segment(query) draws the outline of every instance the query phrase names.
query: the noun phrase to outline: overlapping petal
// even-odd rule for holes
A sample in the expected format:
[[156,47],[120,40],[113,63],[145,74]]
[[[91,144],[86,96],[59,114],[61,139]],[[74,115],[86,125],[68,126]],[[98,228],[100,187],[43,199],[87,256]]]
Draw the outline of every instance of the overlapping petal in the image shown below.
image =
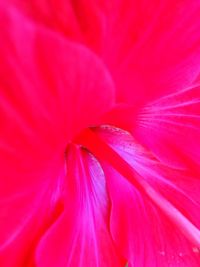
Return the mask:
[[[200,220],[199,213],[200,203],[199,190],[200,182],[198,176],[194,177],[192,171],[179,170],[170,168],[160,163],[148,152],[131,137],[131,135],[123,131],[109,127],[104,127],[96,131],[103,141],[107,143],[121,157],[121,161],[127,162],[130,166],[129,171],[121,166],[119,160],[116,159],[109,162],[109,156],[102,157],[103,167],[108,185],[108,189],[112,204],[111,217],[111,230],[114,239],[129,261],[130,266],[198,266],[200,261],[200,237],[199,224]],[[132,173],[130,178],[130,169]]]
[[139,110],[133,106],[127,105],[120,105],[115,108],[104,117],[103,122],[108,124],[115,125],[128,131],[142,144],[150,150],[160,160],[169,166],[177,168],[189,168],[191,172],[199,173],[200,126],[200,88],[198,80],[190,86],[180,91],[166,96],[145,106]]
[[200,60],[200,34],[199,30],[200,24],[199,20],[200,4],[198,0],[191,1],[187,0],[174,2],[173,0],[131,1],[133,0],[124,1],[120,0],[116,1],[88,1],[84,0],[72,1],[44,1],[31,1],[27,2],[20,0],[11,0],[17,7],[25,12],[28,16],[54,30],[59,32],[69,38],[83,44],[98,54],[104,61],[107,65],[115,81],[117,89],[117,98],[118,102],[126,102],[139,106],[166,94],[167,93],[182,89],[195,80],[200,70],[199,62]]
[[110,202],[107,194],[105,177],[99,164],[90,154],[79,147],[72,145],[69,149],[67,155],[67,172],[65,188],[65,197],[64,212],[57,221],[45,234],[39,243],[36,253],[36,261],[38,267],[47,266],[52,267],[56,266],[60,267],[105,266],[124,266],[125,263],[118,253],[112,239],[109,228],[109,218]]
[[[0,266],[24,266],[28,251],[34,243],[33,239],[39,239],[42,232],[47,226],[49,218],[56,212],[55,206],[60,197],[59,193],[53,205],[52,200],[55,194],[59,177],[64,165],[64,154],[66,146],[76,133],[83,128],[96,123],[103,112],[111,107],[113,99],[113,83],[102,62],[92,53],[80,45],[76,45],[64,39],[56,33],[49,31],[44,27],[31,22],[14,8],[1,3],[0,8],[0,56],[1,60],[0,71],[0,189]],[[13,258],[9,258],[9,253],[13,254]],[[99,102],[95,103],[97,98]]]
[[20,191],[6,197],[1,197],[0,204],[0,223],[1,227],[0,242],[0,265],[8,267],[16,267],[20,266],[35,267],[35,249],[39,240],[43,234],[57,219],[62,211],[62,178],[63,174],[60,174],[56,181],[43,183],[43,186],[34,185],[24,191]]
[[112,17],[113,8],[118,6],[118,1],[94,1],[90,0],[88,1],[84,0],[72,1],[68,0],[48,1],[44,0],[38,1],[40,0],[33,1],[31,0],[27,2],[22,0],[7,0],[13,4],[17,7],[29,17],[41,24],[42,24],[54,31],[56,31],[69,38],[78,42],[86,45],[96,52],[99,53],[103,52],[103,47],[105,47],[105,39],[108,33],[108,21],[111,14]]
[[[110,196],[112,200],[111,225],[111,229],[114,239],[119,246],[120,249],[128,259],[129,265],[138,267],[143,266],[150,266],[154,267],[161,266],[178,266],[185,267],[190,266],[195,267],[199,266],[200,257],[199,256],[199,247],[188,239],[178,227],[180,222],[175,223],[154,203],[139,192],[120,175],[109,168],[104,168],[107,174],[108,179]],[[173,214],[173,216],[179,220],[177,209],[174,212],[171,205],[168,212]],[[120,192],[116,189],[120,187]]]
[[[121,45],[114,58],[121,55],[120,61],[116,69],[113,73],[118,87],[118,100],[127,102],[139,106],[168,93],[182,89],[195,80],[199,72],[200,47],[199,14],[200,5],[199,1],[184,1],[128,1],[129,5],[124,1],[123,15],[117,25],[121,25],[121,31],[127,33],[121,38],[119,34],[118,39]],[[115,35],[117,37],[117,30]]]
[[[129,266],[163,266],[198,267],[200,261],[199,200],[199,165],[200,131],[199,84],[193,84],[200,71],[199,1],[108,1],[81,1],[38,1],[26,3],[25,1],[11,1],[16,7],[0,7],[0,55],[1,59],[0,76],[0,163],[1,167],[0,188],[0,211],[2,220],[0,222],[0,264],[13,267],[21,265],[40,266],[123,266],[124,262],[118,254],[119,250],[129,262]],[[144,147],[140,146],[137,142],[124,132],[103,128],[94,132],[120,156],[111,153],[109,161],[109,149],[105,151],[97,145],[97,157],[102,165],[104,173],[94,158],[78,146],[71,146],[67,161],[67,176],[62,172],[61,186],[58,182],[64,165],[64,151],[66,146],[82,129],[99,123],[99,121],[107,122],[129,130]],[[129,103],[131,106],[118,106],[100,121],[101,116],[112,107],[114,89],[116,89],[117,102]],[[33,249],[26,262],[26,256],[29,252],[25,245],[33,243]],[[155,102],[147,103],[169,92],[174,92]],[[105,178],[108,186],[108,196],[105,187]],[[8,258],[9,253],[13,253],[13,259]],[[111,214],[109,230],[109,212],[111,208]],[[26,18],[20,14],[24,9]],[[92,144],[93,140],[87,140],[88,144]]]
[[[29,185],[35,178],[37,171],[50,164],[52,168],[57,158],[64,155],[64,149],[67,143],[77,132],[91,124],[97,123],[99,117],[103,112],[109,108],[113,100],[113,84],[106,70],[104,70],[103,64],[97,60],[95,56],[86,49],[68,42],[57,35],[47,31],[46,29],[35,25],[26,20],[14,9],[5,9],[1,8],[1,66],[0,73],[1,77],[0,108],[0,123],[1,127],[0,140],[0,145],[1,151],[0,155],[1,171],[1,191],[4,190],[2,182],[6,181],[10,184],[9,178],[12,182],[14,188],[13,174],[18,185],[24,176]],[[35,172],[31,174],[30,170]],[[62,151],[63,155],[59,155]],[[12,169],[10,165],[12,161]]]

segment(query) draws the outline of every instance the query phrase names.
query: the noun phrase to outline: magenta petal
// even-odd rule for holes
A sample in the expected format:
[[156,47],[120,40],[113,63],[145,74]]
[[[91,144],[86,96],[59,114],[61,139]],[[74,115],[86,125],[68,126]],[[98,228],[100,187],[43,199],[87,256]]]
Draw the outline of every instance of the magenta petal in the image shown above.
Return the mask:
[[[1,60],[0,69],[0,164],[1,171],[0,186],[0,266],[13,267],[28,266],[33,257],[36,244],[43,234],[55,219],[54,215],[57,199],[53,199],[57,189],[56,185],[61,171],[64,165],[64,153],[68,142],[81,129],[97,123],[102,114],[112,105],[113,97],[113,85],[109,75],[100,61],[88,50],[64,39],[60,36],[49,31],[40,25],[35,24],[24,18],[16,9],[0,4],[0,56]],[[97,105],[96,101],[97,97],[99,101]]]
[[[129,261],[129,267],[170,267],[198,267],[200,263],[200,238],[199,157],[200,140],[199,84],[193,84],[199,74],[200,68],[199,17],[200,1],[107,1],[110,3],[83,0],[75,1],[39,1],[24,3],[26,18],[20,13],[22,1],[16,1],[16,7],[4,8],[2,3],[0,9],[0,60],[0,164],[1,168],[0,193],[0,265],[12,267],[25,266],[30,267],[103,266],[125,266],[124,258]],[[118,129],[110,127],[93,128],[82,132],[85,128],[98,125],[102,118],[111,119],[115,126],[122,126],[129,130],[143,146],[139,145],[130,135]],[[109,112],[113,104],[115,89],[118,102],[129,103],[131,107],[119,105],[116,109]],[[64,151],[68,145],[66,175],[62,173],[61,186],[59,174],[64,165]],[[98,158],[99,163],[88,153],[88,148]],[[80,145],[69,144],[74,141],[80,141]],[[169,92],[173,94],[159,98]],[[157,102],[146,103],[158,98]]]
[[25,13],[28,17],[52,30],[60,33],[70,39],[89,46],[92,50],[96,52],[101,53],[104,46],[105,37],[107,30],[105,23],[105,16],[107,16],[108,10],[111,3],[106,3],[106,1],[80,0],[76,1],[62,0],[53,1],[39,0],[29,0],[28,2],[21,0],[7,0],[13,4],[19,9]]
[[128,105],[119,105],[117,106],[103,118],[102,122],[108,124],[115,125],[132,133],[135,138],[144,146],[150,150],[158,159],[169,166],[176,168],[186,168],[195,173],[200,171],[199,167],[200,157],[199,151],[200,147],[200,99],[199,101],[200,89],[198,80],[196,83],[189,87],[176,93],[164,97],[150,104],[146,105],[142,108],[138,110],[136,107]]
[[113,97],[113,83],[102,63],[88,50],[70,42],[40,26],[33,24],[22,16],[13,8],[5,8],[1,7],[0,12],[1,33],[0,38],[1,47],[0,52],[1,61],[0,74],[0,129],[0,161],[1,169],[0,192],[5,193],[10,190],[17,190],[15,186],[19,188],[24,185],[33,183],[45,176],[54,176],[53,172],[46,174],[46,169],[55,165],[57,175],[63,158],[65,146],[81,129],[97,123],[101,115],[112,105]]
[[[200,100],[199,102],[200,88],[198,84],[179,92],[165,97],[147,106],[136,116],[137,120],[132,130],[139,141],[146,146],[161,160],[170,166],[179,167],[185,167],[190,168],[191,171],[197,172],[199,168],[200,156],[199,152],[200,146]],[[147,137],[151,134],[151,138]]]
[[[200,260],[200,252],[199,248],[200,244],[200,217],[199,212],[200,204],[199,189],[200,183],[198,178],[193,177],[189,171],[181,170],[175,170],[164,165],[159,162],[148,152],[133,139],[130,134],[120,130],[108,127],[103,127],[96,132],[105,142],[120,155],[121,159],[128,163],[132,170],[132,183],[129,176],[127,170],[119,168],[120,161],[118,160],[117,165],[112,161],[113,167],[109,166],[109,157],[106,155],[107,164],[103,163],[103,168],[107,179],[108,189],[112,204],[111,217],[111,230],[114,239],[123,255],[127,258],[131,266],[179,266],[199,266]],[[135,180],[141,187],[135,187]],[[120,174],[112,168],[120,170]],[[128,178],[129,182],[125,179]],[[195,186],[192,186],[193,182]]]
[[30,1],[28,3],[21,0],[8,0],[14,4],[28,16],[52,30],[60,33],[71,39],[83,44],[96,53],[101,57],[108,67],[116,83],[117,91],[117,98],[118,102],[125,102],[139,106],[166,94],[183,88],[195,80],[200,70],[200,43],[199,20],[200,4],[198,0],[191,1],[187,0],[179,0],[175,2],[171,0],[134,1],[130,0],[124,1],[94,1],[90,0],[66,1],[61,0],[48,2],[44,0]]
[[17,267],[22,266],[31,267],[35,267],[34,262],[34,255],[36,244],[43,234],[59,215],[62,210],[62,206],[60,200],[61,192],[60,183],[61,181],[59,176],[57,182],[43,184],[39,186],[33,186],[30,188],[7,197],[1,197],[0,202],[0,265],[7,267]]
[[48,230],[39,243],[36,254],[37,267],[43,266],[54,267],[54,266],[63,267],[101,266],[105,267],[110,266],[124,266],[125,264],[120,258],[114,245],[109,230],[109,205],[110,205],[105,186],[105,179],[101,168],[96,160],[89,154],[85,151],[81,151],[79,147],[72,147],[68,150],[67,163],[66,192],[64,212],[54,225]]
[[199,266],[200,258],[200,252],[198,246],[190,242],[179,229],[165,214],[144,195],[137,191],[122,177],[114,171],[106,168],[106,172],[109,182],[109,191],[112,202],[111,223],[111,229],[114,239],[118,245],[120,250],[123,251],[124,255],[128,260],[131,266],[139,267],[143,266],[146,267],[150,266],[154,267],[159,266],[168,267],[169,265],[174,266],[186,267],[188,266],[195,267]]
[[190,1],[186,0],[173,2],[175,1],[126,1],[122,6],[118,23],[113,29],[120,27],[121,32],[115,31],[115,36],[112,36],[113,43],[116,43],[118,50],[116,50],[115,61],[118,57],[120,62],[114,62],[112,72],[118,86],[117,93],[118,100],[139,106],[153,100],[170,92],[177,91],[184,88],[193,82],[199,73],[200,69],[200,33],[199,29],[200,25],[199,17],[200,5],[199,1]]

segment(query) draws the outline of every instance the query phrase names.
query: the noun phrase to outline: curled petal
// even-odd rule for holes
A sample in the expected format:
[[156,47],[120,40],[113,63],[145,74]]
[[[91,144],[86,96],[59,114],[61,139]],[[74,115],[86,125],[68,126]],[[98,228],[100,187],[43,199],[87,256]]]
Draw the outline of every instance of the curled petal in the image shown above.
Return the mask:
[[103,127],[95,131],[108,146],[115,151],[107,150],[106,155],[101,154],[103,167],[108,185],[108,191],[110,195],[112,205],[111,216],[111,230],[114,238],[124,255],[132,266],[167,266],[170,264],[174,266],[198,266],[200,261],[200,255],[199,251],[200,243],[200,217],[198,212],[200,205],[199,189],[200,183],[198,177],[194,177],[191,171],[172,169],[156,160],[154,156],[135,141],[131,135],[121,130],[110,127]]
[[[1,169],[0,184],[0,266],[28,266],[29,262],[25,262],[35,249],[31,250],[39,240],[44,230],[54,221],[52,213],[57,210],[51,202],[55,194],[60,173],[64,165],[64,152],[67,144],[81,129],[97,123],[102,114],[112,105],[113,97],[113,84],[102,62],[97,59],[95,55],[83,47],[63,39],[60,35],[30,21],[15,9],[1,3],[0,8],[0,56],[1,60],[0,69],[0,162]],[[56,208],[60,194],[54,200]],[[98,104],[94,100],[98,99]]]
[[[128,260],[130,266],[134,266],[138,267],[143,266],[150,266],[154,267],[159,266],[176,266],[185,267],[190,266],[195,267],[199,266],[200,258],[200,253],[199,246],[186,237],[178,226],[180,222],[179,220],[176,225],[172,219],[172,217],[180,220],[179,213],[176,209],[173,211],[171,204],[168,212],[167,209],[166,202],[164,205],[165,211],[158,206],[159,203],[152,203],[151,199],[138,191],[120,175],[114,171],[108,168],[104,168],[108,178],[108,184],[112,204],[111,219],[111,231],[115,241]],[[197,231],[192,230],[195,237]],[[120,188],[120,192],[121,193],[116,189]]]
[[102,170],[97,161],[87,152],[75,146],[71,146],[68,151],[67,162],[67,169],[66,186],[64,212],[57,222],[48,230],[39,243],[36,254],[37,267],[47,266],[52,267],[56,266],[60,267],[103,266],[107,267],[116,266],[125,266],[124,262],[117,252],[112,240],[109,229],[109,207],[110,205],[106,189],[105,180]]
[[81,129],[97,123],[101,115],[112,105],[113,97],[113,83],[102,63],[88,50],[72,43],[38,25],[33,24],[26,19],[13,8],[1,8],[0,13],[1,32],[0,37],[0,55],[1,59],[0,74],[0,125],[1,129],[0,136],[0,161],[1,169],[0,192],[5,193],[10,187],[14,190],[18,187],[38,181],[42,177],[56,176],[51,169],[52,175],[48,171],[51,165],[57,174],[63,161],[65,146]]

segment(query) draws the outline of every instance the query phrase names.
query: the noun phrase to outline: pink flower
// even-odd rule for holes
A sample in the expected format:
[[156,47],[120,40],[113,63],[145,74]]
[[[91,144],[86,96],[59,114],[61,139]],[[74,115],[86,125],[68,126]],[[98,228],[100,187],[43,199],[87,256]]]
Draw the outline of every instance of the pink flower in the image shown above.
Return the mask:
[[193,0],[139,1],[134,0],[96,1],[92,0],[54,1],[36,0],[32,1],[8,0],[0,4],[0,171],[0,267],[110,267],[124,266],[128,262],[128,267],[200,267],[200,84],[199,80],[200,66],[200,1]]

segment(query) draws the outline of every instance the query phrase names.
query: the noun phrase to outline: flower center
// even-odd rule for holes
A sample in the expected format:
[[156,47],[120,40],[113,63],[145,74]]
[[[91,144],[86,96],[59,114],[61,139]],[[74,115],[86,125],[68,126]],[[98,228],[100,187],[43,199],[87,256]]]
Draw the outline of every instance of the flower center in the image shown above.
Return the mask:
[[[84,147],[93,154],[103,168],[104,164],[109,165],[113,168],[130,182],[130,185],[134,186],[141,193],[147,196],[149,200],[161,210],[176,226],[180,228],[184,235],[196,245],[200,247],[200,231],[175,207],[164,197],[160,193],[155,190],[151,184],[146,178],[141,175],[139,168],[135,168],[125,159],[118,153],[106,142],[101,137],[98,131],[98,128],[89,128],[85,130],[75,138],[74,142]],[[144,166],[146,161],[143,161]],[[147,155],[143,155],[144,158]],[[120,131],[123,132],[123,130]]]
[[75,142],[76,143],[81,145],[90,151],[98,160],[101,164],[108,164],[118,171],[121,175],[125,177],[137,188],[141,190],[143,190],[140,183],[137,178],[135,180],[136,174],[131,166],[115,151],[98,135],[98,131],[95,131],[95,128],[89,128],[85,130],[82,133],[76,137]]

